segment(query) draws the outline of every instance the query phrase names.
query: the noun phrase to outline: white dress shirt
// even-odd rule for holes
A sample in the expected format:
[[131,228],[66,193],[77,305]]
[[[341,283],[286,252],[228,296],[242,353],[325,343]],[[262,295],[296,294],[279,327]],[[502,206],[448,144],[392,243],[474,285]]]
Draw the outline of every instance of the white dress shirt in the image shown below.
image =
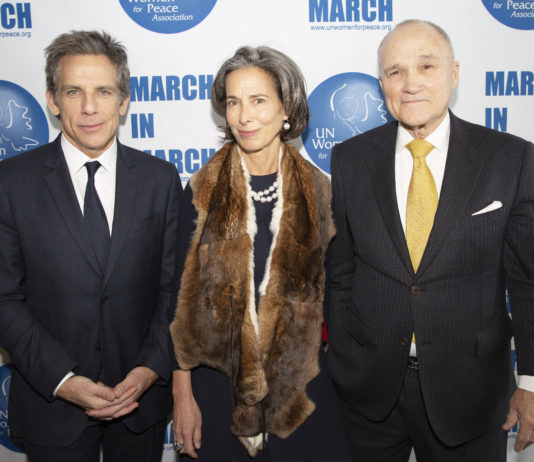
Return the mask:
[[[414,139],[410,133],[399,124],[398,128],[395,152],[395,170],[396,192],[399,211],[403,229],[406,234],[406,208],[408,191],[413,167],[413,158],[411,152],[406,148],[406,144]],[[450,117],[448,111],[446,116],[437,128],[429,135],[425,139],[433,145],[434,149],[427,155],[426,160],[428,166],[434,178],[439,198],[444,175],[450,136]],[[534,392],[534,376],[528,376],[522,375],[518,377],[518,386],[523,389]],[[412,342],[410,350],[410,356],[417,357],[416,345]]]
[[[110,147],[105,151],[96,159],[90,158],[74,146],[62,134],[61,139],[61,145],[74,188],[82,214],[84,210],[84,204],[85,192],[88,176],[85,164],[91,161],[98,160],[101,165],[95,174],[95,187],[105,212],[108,225],[111,235],[114,212],[115,193],[116,179],[117,143],[115,138]],[[54,398],[62,384],[75,374],[71,371],[62,379],[53,392]]]

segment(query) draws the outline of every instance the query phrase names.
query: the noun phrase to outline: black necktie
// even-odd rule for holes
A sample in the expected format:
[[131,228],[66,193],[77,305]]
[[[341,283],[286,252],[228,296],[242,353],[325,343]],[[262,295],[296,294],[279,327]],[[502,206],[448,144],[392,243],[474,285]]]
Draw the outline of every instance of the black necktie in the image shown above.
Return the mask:
[[104,210],[95,188],[94,177],[95,173],[101,165],[98,161],[94,161],[84,164],[87,169],[88,177],[85,194],[84,203],[84,218],[88,229],[91,242],[101,268],[103,275],[106,268],[108,258],[110,243],[110,236],[108,224]]

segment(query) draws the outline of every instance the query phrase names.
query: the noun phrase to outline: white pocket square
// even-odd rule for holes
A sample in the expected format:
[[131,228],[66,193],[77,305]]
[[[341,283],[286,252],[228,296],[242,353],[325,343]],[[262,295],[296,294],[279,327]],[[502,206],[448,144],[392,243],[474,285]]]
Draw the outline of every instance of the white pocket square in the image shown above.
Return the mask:
[[482,209],[472,214],[472,216],[473,216],[486,213],[501,208],[503,204],[499,201],[493,201],[493,202]]

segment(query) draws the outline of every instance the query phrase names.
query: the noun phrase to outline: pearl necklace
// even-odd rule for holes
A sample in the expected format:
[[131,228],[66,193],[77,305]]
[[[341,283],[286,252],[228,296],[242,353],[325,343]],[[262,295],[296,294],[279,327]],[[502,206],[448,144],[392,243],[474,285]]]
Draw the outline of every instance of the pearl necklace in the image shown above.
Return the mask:
[[248,184],[248,190],[253,200],[259,202],[263,203],[272,201],[278,197],[278,188],[279,184],[276,177],[272,185],[265,189],[261,191],[254,191]]

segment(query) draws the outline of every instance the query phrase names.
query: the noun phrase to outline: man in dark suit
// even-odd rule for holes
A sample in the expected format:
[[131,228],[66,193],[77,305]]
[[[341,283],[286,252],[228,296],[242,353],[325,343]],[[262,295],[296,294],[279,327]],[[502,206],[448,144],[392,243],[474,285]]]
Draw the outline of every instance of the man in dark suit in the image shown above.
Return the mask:
[[[460,120],[448,110],[448,103],[458,80],[458,68],[447,33],[434,24],[412,20],[400,24],[385,37],[379,49],[380,81],[390,113],[397,120],[336,145],[332,153],[332,178],[334,213],[338,233],[330,248],[329,263],[330,286],[329,365],[340,395],[354,461],[407,461],[413,446],[418,461],[502,461],[506,459],[506,431],[521,420],[515,450],[521,450],[534,440],[534,213],[534,145],[524,140]],[[511,366],[510,339],[513,332],[520,378],[517,390]],[[508,315],[504,289],[509,291],[513,322]]]
[[126,113],[129,97],[129,73],[125,48],[105,33],[77,31],[58,36],[46,50],[47,100],[50,111],[61,119],[62,133],[53,143],[0,162],[0,343],[10,354],[13,365],[9,402],[9,425],[15,437],[28,454],[30,461],[98,461],[101,446],[105,461],[160,461],[167,417],[171,407],[171,348],[168,325],[174,314],[176,290],[175,253],[177,230],[177,204],[182,188],[176,169],[170,164],[119,143],[116,138],[120,116]]

